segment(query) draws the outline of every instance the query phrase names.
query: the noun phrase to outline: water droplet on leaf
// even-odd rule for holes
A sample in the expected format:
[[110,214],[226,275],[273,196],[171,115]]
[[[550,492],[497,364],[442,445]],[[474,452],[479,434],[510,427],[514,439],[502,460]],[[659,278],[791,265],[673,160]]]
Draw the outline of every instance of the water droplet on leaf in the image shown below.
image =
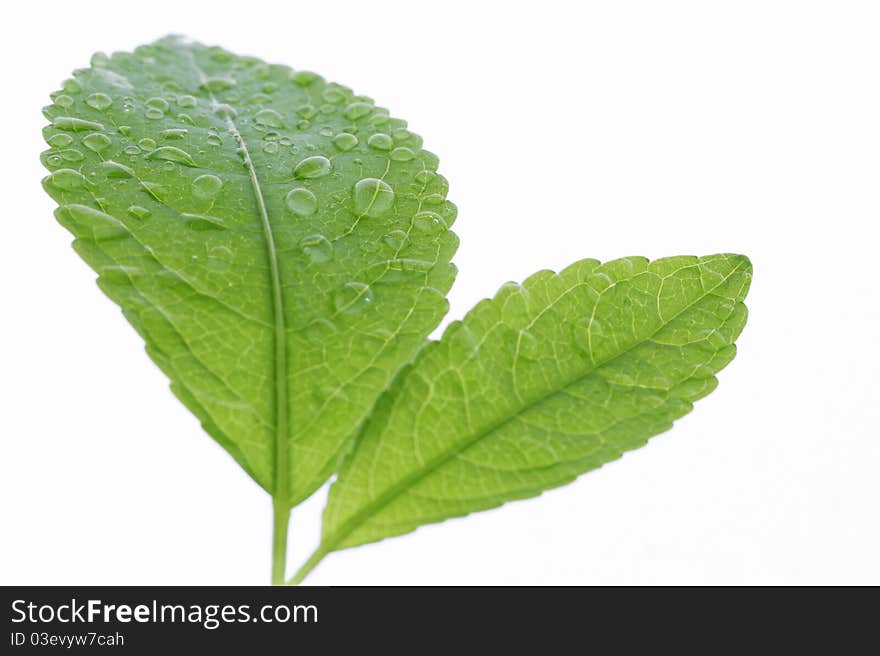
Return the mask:
[[225,78],[218,77],[214,78],[210,78],[205,80],[200,84],[200,88],[210,93],[220,92],[232,88],[236,85],[236,81],[230,78]]
[[194,167],[195,163],[187,152],[181,149],[171,146],[162,146],[146,154],[146,159],[154,159],[175,162],[189,166]]
[[423,232],[434,235],[438,234],[448,229],[447,224],[439,214],[431,211],[424,211],[418,213],[413,217],[413,221],[415,228]]
[[312,215],[317,211],[318,203],[317,199],[313,193],[309,190],[304,188],[294,188],[285,196],[285,203],[290,210],[295,214],[299,216],[308,216]]
[[84,155],[80,150],[73,148],[69,149],[62,150],[58,153],[62,159],[69,162],[73,162],[80,161],[84,159]]
[[335,147],[344,152],[348,151],[355,147],[358,143],[358,138],[352,134],[343,132],[336,135],[332,141]]
[[393,161],[404,162],[412,160],[415,156],[412,150],[406,147],[397,147],[390,152],[390,157]]
[[88,96],[85,101],[89,106],[100,111],[106,109],[112,105],[112,98],[106,94],[98,92],[99,93],[94,93]]
[[130,205],[127,210],[129,214],[138,219],[142,220],[146,218],[151,214],[150,210],[141,206],[135,205]]
[[51,146],[61,148],[69,146],[73,143],[73,137],[67,134],[61,133],[57,133],[47,138],[47,143]]
[[362,102],[355,102],[350,104],[344,109],[343,114],[347,119],[356,120],[372,113],[374,107],[368,103]]
[[100,131],[104,129],[103,125],[99,123],[73,117],[56,117],[53,122],[53,126],[59,129],[70,131]]
[[105,150],[111,145],[111,139],[102,133],[92,133],[87,135],[83,138],[82,143],[85,147],[97,153],[103,152]]
[[74,190],[86,187],[88,183],[86,179],[82,174],[75,170],[66,168],[60,169],[50,174],[48,179],[51,184],[56,187],[63,190],[68,191]]
[[280,113],[272,109],[263,109],[256,113],[253,120],[256,124],[268,127],[279,128],[283,128],[284,124],[283,119]]
[[302,239],[299,244],[301,250],[312,262],[321,263],[331,260],[333,256],[333,247],[331,243],[327,238],[320,234],[313,234]]
[[383,237],[383,242],[395,251],[400,249],[403,245],[407,237],[406,233],[401,230],[393,230]]
[[392,207],[395,197],[394,191],[387,183],[376,178],[366,178],[357,182],[354,187],[353,198],[355,214],[376,218],[384,214]]
[[323,156],[318,155],[306,158],[299,162],[294,168],[293,173],[296,178],[304,179],[315,178],[323,176],[330,172],[331,168],[331,164],[330,160]]
[[371,288],[365,283],[352,281],[347,283],[334,294],[333,301],[336,311],[346,314],[358,314],[370,307],[373,300],[373,296]]
[[223,186],[222,180],[217,176],[210,174],[205,174],[199,176],[192,181],[192,191],[195,196],[202,199],[212,199],[219,193]]
[[391,150],[393,147],[393,141],[389,135],[382,133],[377,133],[369,136],[367,143],[371,148],[384,151]]

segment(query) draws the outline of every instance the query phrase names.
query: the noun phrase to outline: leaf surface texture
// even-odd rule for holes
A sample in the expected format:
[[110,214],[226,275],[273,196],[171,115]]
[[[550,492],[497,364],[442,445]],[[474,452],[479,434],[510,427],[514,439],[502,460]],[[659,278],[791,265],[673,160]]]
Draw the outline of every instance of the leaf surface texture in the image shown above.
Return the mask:
[[748,316],[743,301],[751,279],[751,266],[746,257],[722,254],[706,257],[674,257],[650,262],[642,258],[626,258],[605,263],[585,259],[556,274],[543,270],[521,284],[507,283],[493,299],[481,302],[462,321],[451,324],[441,340],[424,349],[380,401],[332,488],[324,517],[322,545],[310,564],[329,552],[409,532],[419,526],[533,496],[563,484],[642,445],[692,409],[692,404],[716,388],[715,374],[734,358],[736,340]]
[[[75,235],[74,249],[97,271],[99,285],[143,336],[150,356],[170,378],[173,391],[260,485],[297,503],[319,486],[336,468],[340,454],[401,365],[410,360],[448,309],[445,297],[456,273],[450,261],[458,243],[450,228],[457,210],[446,198],[447,181],[436,173],[437,157],[422,149],[420,138],[366,97],[314,75],[174,38],[167,38],[129,53],[95,57],[90,68],[77,71],[44,111],[50,122],[43,133],[50,146],[41,159],[50,172],[43,185],[59,205],[56,218]],[[286,489],[274,490],[276,477],[283,475]]]

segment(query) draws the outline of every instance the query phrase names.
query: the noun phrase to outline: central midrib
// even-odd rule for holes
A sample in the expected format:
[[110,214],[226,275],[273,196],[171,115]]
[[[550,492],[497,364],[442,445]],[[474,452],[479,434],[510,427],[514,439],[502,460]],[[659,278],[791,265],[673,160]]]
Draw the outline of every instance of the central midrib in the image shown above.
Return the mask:
[[584,379],[601,367],[606,365],[654,337],[662,328],[727,282],[733,275],[742,269],[743,265],[739,264],[716,285],[712,287],[667,320],[651,335],[637,342],[630,347],[601,362],[595,364],[585,373],[549,392],[531,401],[507,418],[481,431],[474,436],[430,461],[415,473],[403,479],[345,522],[329,541],[322,543],[314,555],[325,555],[329,553],[355,530],[406,490],[411,488],[421,480],[460,453],[530,409],[542,403],[552,396]]
[[[224,117],[226,128],[235,141],[248,174],[254,195],[266,248],[266,256],[269,269],[273,319],[273,367],[272,380],[275,393],[273,402],[275,423],[274,448],[273,501],[276,506],[289,509],[289,497],[287,443],[288,412],[286,382],[287,370],[286,327],[279,261],[272,227],[262,190],[246,141],[231,116],[227,113]],[[190,51],[190,60],[202,83],[207,79]],[[215,110],[220,104],[209,89],[208,95]]]
[[287,475],[289,469],[287,461],[287,403],[286,380],[287,369],[286,362],[286,330],[280,270],[272,227],[259,181],[245,140],[231,117],[227,116],[225,120],[228,128],[240,149],[242,158],[249,175],[260,217],[261,224],[266,245],[266,254],[270,272],[274,334],[274,361],[273,380],[275,392],[275,449],[274,498],[281,505],[286,505],[289,494]]

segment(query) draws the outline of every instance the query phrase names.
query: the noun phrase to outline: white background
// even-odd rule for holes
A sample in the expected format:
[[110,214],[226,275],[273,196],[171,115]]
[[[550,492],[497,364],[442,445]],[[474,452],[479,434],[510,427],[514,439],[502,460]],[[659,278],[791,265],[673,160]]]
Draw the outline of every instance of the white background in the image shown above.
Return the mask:
[[[450,198],[459,205],[460,275],[451,297],[453,319],[506,281],[582,258],[740,252],[752,257],[755,273],[739,356],[720,376],[720,387],[669,433],[567,487],[499,509],[420,529],[414,534],[330,556],[308,581],[315,584],[611,584],[880,583],[880,401],[880,318],[877,263],[880,204],[880,12],[873,2],[475,2],[188,2],[24,3],[2,27],[3,103],[0,365],[2,390],[0,474],[0,584],[254,584],[269,578],[270,502],[177,401],[117,309],[94,285],[94,275],[69,248],[70,236],[52,219],[53,202],[40,190],[41,106],[73,68],[87,65],[92,51],[127,50],[171,31],[323,75],[373,97],[424,137],[450,181]],[[293,513],[291,565],[296,566],[315,544],[326,489]]]

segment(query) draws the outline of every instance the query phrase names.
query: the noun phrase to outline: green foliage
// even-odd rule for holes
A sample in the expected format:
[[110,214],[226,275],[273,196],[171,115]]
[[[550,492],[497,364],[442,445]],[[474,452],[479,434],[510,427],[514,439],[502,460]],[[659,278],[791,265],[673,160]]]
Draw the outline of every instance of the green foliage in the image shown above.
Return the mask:
[[652,436],[664,431],[718,384],[714,376],[735,354],[734,342],[745,325],[747,311],[742,303],[751,279],[750,263],[742,256],[719,255],[702,258],[676,257],[650,262],[642,258],[626,258],[602,264],[592,260],[579,261],[558,274],[539,272],[520,285],[506,284],[495,298],[478,304],[461,322],[451,324],[442,340],[425,347],[379,403],[332,488],[325,514],[319,557],[331,551],[406,533],[421,525],[493,507],[562,485],[644,443]]
[[[445,200],[447,182],[436,173],[437,157],[421,149],[421,140],[367,98],[313,76],[173,38],[134,51],[95,58],[90,69],[78,71],[46,111],[45,138],[53,148],[42,157],[50,172],[44,187],[60,206],[56,217],[76,236],[75,249],[99,274],[99,284],[143,335],[151,357],[171,379],[174,392],[200,419],[206,428],[265,489],[275,492],[274,471],[288,469],[290,505],[307,497],[335,470],[338,456],[400,366],[411,358],[448,309],[445,296],[455,276],[450,260],[458,241],[447,228],[455,218],[455,207]],[[284,461],[276,464],[276,438],[290,443]]]
[[446,313],[457,239],[449,229],[456,216],[434,156],[421,148],[421,139],[368,98],[308,73],[170,37],[128,53],[94,56],[91,68],[76,71],[46,109],[45,189],[60,204],[55,216],[75,237],[74,248],[98,274],[98,284],[144,338],[148,354],[171,380],[171,388],[207,430],[273,498],[275,517],[274,582],[283,581],[288,511],[338,471],[325,512],[322,545],[297,576],[298,581],[329,552],[411,531],[420,525],[492,507],[564,484],[664,431],[716,385],[714,374],[731,360],[747,314],[742,304],[751,275],[748,259],[734,255],[578,262],[560,273],[540,272],[521,285],[509,283],[431,343],[425,339]]

